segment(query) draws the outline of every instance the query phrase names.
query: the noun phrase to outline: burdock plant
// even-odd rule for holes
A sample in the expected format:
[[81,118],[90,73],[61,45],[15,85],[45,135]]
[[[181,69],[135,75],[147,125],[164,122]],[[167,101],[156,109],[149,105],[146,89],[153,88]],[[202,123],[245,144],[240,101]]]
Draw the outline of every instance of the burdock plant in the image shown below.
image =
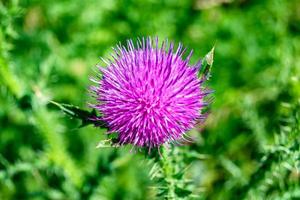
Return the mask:
[[[98,126],[107,128],[107,135],[116,135],[115,137],[100,142],[98,147],[107,146],[120,146],[129,144],[133,147],[148,149],[149,155],[155,163],[150,173],[153,178],[157,178],[164,185],[159,193],[170,199],[189,196],[191,192],[185,188],[186,184],[182,176],[184,167],[178,161],[184,154],[178,152],[178,150],[161,148],[163,144],[178,143],[190,141],[186,133],[205,119],[205,111],[208,104],[206,97],[210,92],[206,87],[206,82],[209,78],[213,59],[213,49],[201,60],[191,66],[190,61],[193,51],[188,52],[180,42],[176,48],[174,43],[166,40],[159,43],[158,38],[153,39],[149,37],[140,39],[135,43],[129,39],[126,46],[120,44],[115,47],[110,59],[102,59],[104,65],[97,65],[96,74],[92,79],[93,83],[90,89],[94,102],[89,104],[93,109],[92,113],[70,105],[55,103],[66,113],[76,118],[82,119],[83,125],[91,123]],[[172,165],[174,151],[178,155],[176,167]]]

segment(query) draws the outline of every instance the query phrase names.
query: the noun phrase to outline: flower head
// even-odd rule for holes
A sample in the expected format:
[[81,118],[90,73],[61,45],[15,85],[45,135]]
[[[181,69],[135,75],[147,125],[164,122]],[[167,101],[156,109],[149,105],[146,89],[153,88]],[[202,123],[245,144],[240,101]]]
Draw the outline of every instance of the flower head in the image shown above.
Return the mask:
[[177,49],[174,49],[174,44],[164,41],[159,48],[158,39],[144,38],[140,41],[139,39],[136,45],[129,39],[126,47],[118,44],[114,49],[113,60],[105,61],[107,68],[99,67],[102,75],[96,86],[91,88],[98,103],[92,106],[102,113],[101,120],[105,121],[109,128],[109,133],[115,132],[118,133],[118,140],[120,144],[130,144],[141,147],[145,146],[150,148],[159,146],[167,142],[176,141],[182,139],[186,131],[194,127],[202,116],[201,111],[205,104],[204,99],[206,92],[202,86],[203,80],[198,79],[198,71],[201,64],[200,62],[193,66],[188,65],[192,52],[184,60],[183,56],[186,50],[180,43]]

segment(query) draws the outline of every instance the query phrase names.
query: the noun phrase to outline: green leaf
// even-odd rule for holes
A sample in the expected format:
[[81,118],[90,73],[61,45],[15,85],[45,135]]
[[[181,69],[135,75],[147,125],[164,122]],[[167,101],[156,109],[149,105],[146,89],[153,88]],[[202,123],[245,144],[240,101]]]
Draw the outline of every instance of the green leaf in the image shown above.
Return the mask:
[[96,147],[97,148],[102,148],[113,147],[117,147],[121,146],[117,143],[116,139],[112,138],[108,139],[99,141]]
[[189,196],[192,192],[192,191],[179,187],[176,187],[175,190],[176,195],[179,197],[185,197]]
[[215,46],[213,46],[213,47],[208,53],[205,57],[205,61],[206,60],[208,65],[212,66],[213,65],[214,53]]
[[214,45],[211,50],[206,54],[203,60],[202,65],[199,71],[198,76],[199,78],[203,78],[207,80],[209,80],[212,66],[213,66],[214,57],[214,53],[215,47]]
[[[82,123],[81,123],[80,127],[82,127],[92,124],[99,127],[103,128],[107,128],[106,123],[103,121],[97,119],[98,117],[95,110],[89,111],[84,110],[79,108],[79,107],[69,104],[65,104],[56,102],[55,101],[49,101],[56,106],[66,114],[71,117],[74,118],[81,120]],[[93,120],[96,119],[98,120]]]

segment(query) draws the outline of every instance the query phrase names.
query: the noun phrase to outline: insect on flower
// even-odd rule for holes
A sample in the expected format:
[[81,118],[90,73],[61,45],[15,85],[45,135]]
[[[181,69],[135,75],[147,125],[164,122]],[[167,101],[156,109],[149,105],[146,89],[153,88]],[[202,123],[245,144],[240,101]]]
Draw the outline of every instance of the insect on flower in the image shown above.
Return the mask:
[[96,100],[96,104],[90,105],[101,113],[99,120],[106,122],[109,128],[108,133],[112,133],[116,132],[118,135],[118,141],[119,145],[128,144],[138,147],[146,147],[150,148],[158,147],[162,144],[181,140],[185,138],[185,133],[196,125],[200,120],[204,118],[203,109],[207,104],[204,99],[209,92],[203,86],[204,79],[198,78],[198,73],[201,66],[201,61],[194,65],[188,65],[192,54],[192,50],[184,60],[186,50],[181,43],[175,48],[173,42],[163,41],[161,47],[157,38],[153,39],[149,37],[138,40],[136,44],[131,40],[127,40],[127,46],[117,45],[112,56],[112,60],[102,60],[106,63],[106,67],[99,66],[100,76],[99,80],[94,80],[95,84],[91,89],[93,96]]

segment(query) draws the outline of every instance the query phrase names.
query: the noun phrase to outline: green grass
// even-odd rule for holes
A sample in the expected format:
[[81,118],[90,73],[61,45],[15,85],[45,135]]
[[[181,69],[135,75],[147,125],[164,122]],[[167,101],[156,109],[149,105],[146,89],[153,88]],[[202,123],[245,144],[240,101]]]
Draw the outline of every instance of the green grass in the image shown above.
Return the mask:
[[[192,194],[184,199],[285,199],[300,198],[300,163],[299,132],[300,97],[300,2],[296,0],[239,0],[214,4],[212,0],[173,0],[154,1],[150,0],[100,0],[74,1],[1,0],[0,5],[0,199],[156,199],[162,187],[167,187],[167,194],[186,196],[191,190]],[[95,148],[98,142],[104,138],[105,130],[90,126],[79,128],[80,122],[74,119],[70,119],[48,101],[52,100],[75,105],[87,109],[87,102],[91,100],[88,94],[89,78],[93,73],[100,56],[109,56],[112,46],[127,39],[143,36],[158,36],[162,39],[167,38],[176,42],[182,41],[189,49],[194,49],[193,62],[202,57],[215,45],[215,57],[209,87],[215,91],[213,95],[214,99],[209,116],[201,132],[199,127],[189,133],[197,139],[194,144],[174,148],[168,161],[157,166],[141,153],[131,154],[130,147],[118,148]],[[176,171],[187,168],[184,175],[172,176]],[[183,185],[180,180],[192,180],[188,185]],[[149,172],[162,169],[162,173],[154,174]],[[177,191],[170,183],[178,185]]]

